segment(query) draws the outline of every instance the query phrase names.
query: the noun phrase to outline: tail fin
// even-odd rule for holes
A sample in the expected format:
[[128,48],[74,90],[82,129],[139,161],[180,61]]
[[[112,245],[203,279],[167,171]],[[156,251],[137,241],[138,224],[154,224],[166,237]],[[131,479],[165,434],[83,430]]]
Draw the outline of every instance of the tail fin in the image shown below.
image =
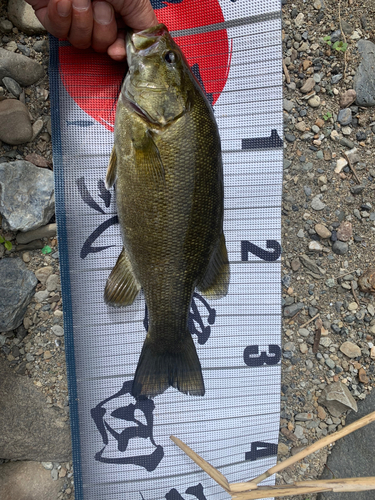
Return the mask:
[[183,393],[192,395],[203,396],[205,393],[204,383],[200,363],[191,334],[187,331],[183,341],[180,345],[178,350],[174,351],[161,351],[154,346],[147,336],[143,346],[133,382],[132,391],[132,395],[136,398],[143,396],[153,397],[164,392],[170,385]]

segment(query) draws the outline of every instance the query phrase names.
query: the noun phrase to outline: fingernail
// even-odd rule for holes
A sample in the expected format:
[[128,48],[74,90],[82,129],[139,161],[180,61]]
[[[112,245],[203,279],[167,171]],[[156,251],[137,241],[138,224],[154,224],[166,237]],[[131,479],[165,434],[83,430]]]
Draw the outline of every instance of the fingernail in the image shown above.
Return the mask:
[[59,15],[59,16],[64,17],[68,17],[71,11],[71,4],[70,0],[60,0],[57,4],[56,8]]
[[113,16],[113,10],[111,6],[106,2],[99,2],[94,2],[93,6],[94,18],[97,23],[105,25],[109,24],[112,20]]
[[73,0],[73,8],[78,11],[84,11],[88,10],[89,7],[91,2],[89,1],[91,0]]

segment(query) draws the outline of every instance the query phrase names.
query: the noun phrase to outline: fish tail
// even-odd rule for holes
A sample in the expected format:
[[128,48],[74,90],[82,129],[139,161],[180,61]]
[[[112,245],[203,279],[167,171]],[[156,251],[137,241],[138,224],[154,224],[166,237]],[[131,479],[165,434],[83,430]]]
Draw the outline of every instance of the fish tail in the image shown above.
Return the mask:
[[161,351],[150,339],[150,334],[146,337],[139,360],[132,387],[132,395],[136,398],[143,396],[153,397],[164,392],[170,386],[171,386],[186,394],[201,396],[205,395],[205,388],[200,363],[192,337],[188,330],[177,351]]

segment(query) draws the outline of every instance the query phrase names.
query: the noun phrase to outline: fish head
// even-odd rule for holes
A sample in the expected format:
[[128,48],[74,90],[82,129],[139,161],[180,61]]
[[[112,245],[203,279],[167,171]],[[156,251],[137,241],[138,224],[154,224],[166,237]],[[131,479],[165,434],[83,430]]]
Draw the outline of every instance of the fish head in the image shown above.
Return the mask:
[[184,114],[191,106],[191,99],[193,83],[188,64],[178,45],[174,42],[165,25],[160,24],[154,27],[136,33],[128,32],[126,42],[127,57],[129,69],[122,87],[122,96],[132,104],[133,109],[150,122],[162,126],[166,125]]

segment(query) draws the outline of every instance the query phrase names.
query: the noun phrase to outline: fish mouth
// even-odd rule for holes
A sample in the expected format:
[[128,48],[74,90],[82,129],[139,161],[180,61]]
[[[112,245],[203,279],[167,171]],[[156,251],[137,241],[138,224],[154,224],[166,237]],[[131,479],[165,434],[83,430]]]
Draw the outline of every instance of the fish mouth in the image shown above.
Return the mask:
[[132,54],[139,53],[140,55],[144,55],[156,49],[159,42],[162,37],[166,34],[168,34],[168,30],[164,24],[159,24],[155,26],[138,32],[134,32],[133,30],[128,30],[126,37],[127,52]]

